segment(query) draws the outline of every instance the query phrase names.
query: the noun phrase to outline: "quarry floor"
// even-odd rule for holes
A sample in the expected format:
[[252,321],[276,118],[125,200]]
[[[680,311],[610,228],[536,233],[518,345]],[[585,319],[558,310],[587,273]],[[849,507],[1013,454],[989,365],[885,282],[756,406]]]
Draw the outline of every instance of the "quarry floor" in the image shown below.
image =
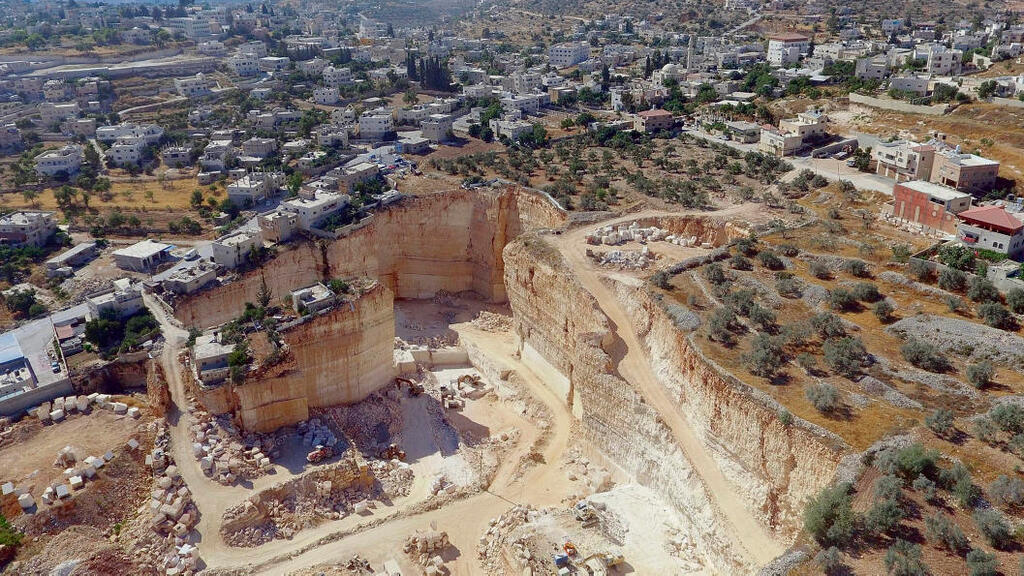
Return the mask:
[[[244,485],[222,486],[206,478],[192,454],[184,385],[177,367],[188,335],[154,303],[150,307],[160,321],[167,341],[161,360],[167,373],[173,403],[168,415],[173,453],[183,478],[192,489],[201,516],[196,531],[203,561],[209,569],[261,574],[286,574],[320,564],[346,561],[357,553],[376,566],[393,557],[411,569],[401,547],[412,533],[433,527],[448,533],[452,546],[444,557],[451,574],[485,574],[477,559],[476,546],[492,520],[519,503],[536,507],[569,506],[580,496],[562,464],[568,449],[579,442],[573,438],[573,415],[548,384],[565,378],[546,362],[521,359],[512,332],[484,330],[470,320],[488,305],[440,296],[430,301],[403,302],[396,310],[396,333],[408,342],[457,339],[464,345],[475,346],[487,360],[516,373],[533,401],[541,403],[551,419],[542,425],[496,401],[473,403],[463,416],[497,434],[507,428],[517,428],[520,434],[510,452],[503,456],[489,486],[481,492],[424,511],[423,500],[427,487],[425,471],[436,469],[440,462],[421,460],[412,492],[365,517],[355,515],[303,530],[289,540],[274,540],[256,548],[234,548],[223,542],[218,529],[224,511],[252,494],[296,475],[283,466]],[[765,565],[785,549],[761,526],[695,433],[678,405],[658,381],[621,303],[601,280],[606,275],[641,277],[651,273],[602,270],[586,255],[586,238],[591,226],[550,237],[587,291],[593,295],[608,318],[616,338],[612,354],[618,374],[634,386],[660,415],[702,481],[734,540],[731,544],[755,565]],[[636,573],[700,573],[700,566],[683,570],[636,544],[648,529],[649,539],[659,537],[641,518],[635,518],[632,539],[624,547]],[[757,206],[746,205],[702,215],[723,218],[734,216],[757,221]],[[677,215],[647,211],[603,223],[615,225],[646,217]],[[413,411],[405,436],[416,436],[415,404],[409,404]],[[425,443],[413,449],[428,453],[439,448]],[[656,263],[660,267],[684,255],[680,252]],[[529,455],[533,464],[522,465]],[[456,466],[472,465],[464,460]]]

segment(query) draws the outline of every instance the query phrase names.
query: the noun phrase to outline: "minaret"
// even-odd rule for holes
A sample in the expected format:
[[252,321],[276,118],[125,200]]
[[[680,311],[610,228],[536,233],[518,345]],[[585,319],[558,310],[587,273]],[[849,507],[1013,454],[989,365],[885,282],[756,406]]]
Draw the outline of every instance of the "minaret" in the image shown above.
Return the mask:
[[686,66],[687,74],[693,73],[693,69],[695,50],[695,37],[692,32],[689,37],[689,41],[688,45]]

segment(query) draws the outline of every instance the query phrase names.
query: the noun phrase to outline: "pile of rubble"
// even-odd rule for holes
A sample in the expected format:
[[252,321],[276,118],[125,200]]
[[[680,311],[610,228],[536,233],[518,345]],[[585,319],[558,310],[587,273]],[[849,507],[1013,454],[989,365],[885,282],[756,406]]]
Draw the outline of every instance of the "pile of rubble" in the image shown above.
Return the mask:
[[337,445],[339,441],[332,429],[328,426],[322,423],[319,418],[312,418],[308,421],[300,422],[297,426],[297,430],[302,439],[304,445],[309,447],[324,446],[333,448]]
[[444,565],[444,561],[440,554],[450,543],[447,533],[433,529],[416,533],[408,538],[403,547],[403,551],[407,554],[423,568],[423,573],[428,576],[434,576],[448,572]]
[[93,393],[88,395],[69,396],[56,398],[51,402],[44,402],[29,411],[44,423],[50,422],[57,423],[62,421],[69,415],[77,412],[86,413],[90,411],[93,406],[110,410],[119,415],[125,415],[138,419],[141,415],[140,409],[122,402],[110,402],[111,396],[106,394]]
[[509,332],[512,328],[512,321],[511,317],[487,311],[480,311],[477,316],[472,322],[473,325],[487,332]]
[[564,468],[568,480],[582,484],[583,494],[575,495],[581,497],[609,490],[614,486],[611,474],[608,470],[592,462],[587,458],[582,456],[579,451],[574,449],[567,453],[564,459]]
[[241,479],[253,479],[273,470],[271,458],[266,455],[274,451],[276,443],[273,436],[247,434],[244,440],[240,438],[238,430],[227,416],[214,417],[199,408],[193,411],[195,421],[190,428],[190,434],[193,441],[192,452],[199,462],[205,474],[214,478],[223,485],[230,485]]
[[599,266],[613,267],[620,270],[642,270],[647,268],[655,262],[655,255],[651,253],[647,246],[643,246],[640,250],[630,251],[615,250],[606,252],[597,252],[587,249],[587,256],[596,262]]
[[599,228],[587,237],[587,243],[593,245],[607,245],[611,246],[618,245],[631,241],[644,242],[664,241],[676,245],[689,247],[699,245],[696,236],[685,237],[681,235],[670,234],[667,230],[656,227],[640,227],[638,223],[634,221],[629,226],[621,225],[615,227],[608,225]]
[[369,465],[374,477],[378,480],[382,492],[390,497],[394,498],[407,496],[410,492],[416,475],[410,465],[397,459],[390,460],[374,460]]
[[[488,573],[502,573],[505,559],[502,549],[506,544],[506,539],[512,531],[526,523],[535,521],[540,517],[540,513],[531,506],[516,505],[508,510],[500,516],[489,521],[489,526],[484,535],[480,537],[478,545],[478,556],[483,566]],[[535,560],[532,553],[523,541],[514,540],[508,543],[513,558],[518,564],[518,568],[523,571],[532,566]]]

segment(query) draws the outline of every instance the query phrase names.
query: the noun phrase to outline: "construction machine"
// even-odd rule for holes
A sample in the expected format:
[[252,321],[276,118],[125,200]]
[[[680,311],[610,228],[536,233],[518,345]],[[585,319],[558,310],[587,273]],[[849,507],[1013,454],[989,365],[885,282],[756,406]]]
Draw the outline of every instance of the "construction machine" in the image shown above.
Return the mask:
[[400,449],[396,444],[393,443],[380,450],[379,457],[383,460],[394,460],[392,459],[404,460],[406,456],[405,451]]
[[394,378],[400,390],[404,383],[408,388],[409,395],[412,397],[420,396],[424,391],[424,387],[422,385],[407,378],[399,377]]
[[306,457],[308,463],[314,464],[319,463],[333,456],[334,452],[330,446],[317,445],[314,450],[309,452]]

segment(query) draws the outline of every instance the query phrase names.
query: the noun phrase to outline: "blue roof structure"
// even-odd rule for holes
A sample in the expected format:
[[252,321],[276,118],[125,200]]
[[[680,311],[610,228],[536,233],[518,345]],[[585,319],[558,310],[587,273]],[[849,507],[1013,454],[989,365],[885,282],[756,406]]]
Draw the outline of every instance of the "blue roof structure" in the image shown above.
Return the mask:
[[0,335],[0,366],[18,360],[24,360],[24,355],[17,339],[13,332],[8,332]]

